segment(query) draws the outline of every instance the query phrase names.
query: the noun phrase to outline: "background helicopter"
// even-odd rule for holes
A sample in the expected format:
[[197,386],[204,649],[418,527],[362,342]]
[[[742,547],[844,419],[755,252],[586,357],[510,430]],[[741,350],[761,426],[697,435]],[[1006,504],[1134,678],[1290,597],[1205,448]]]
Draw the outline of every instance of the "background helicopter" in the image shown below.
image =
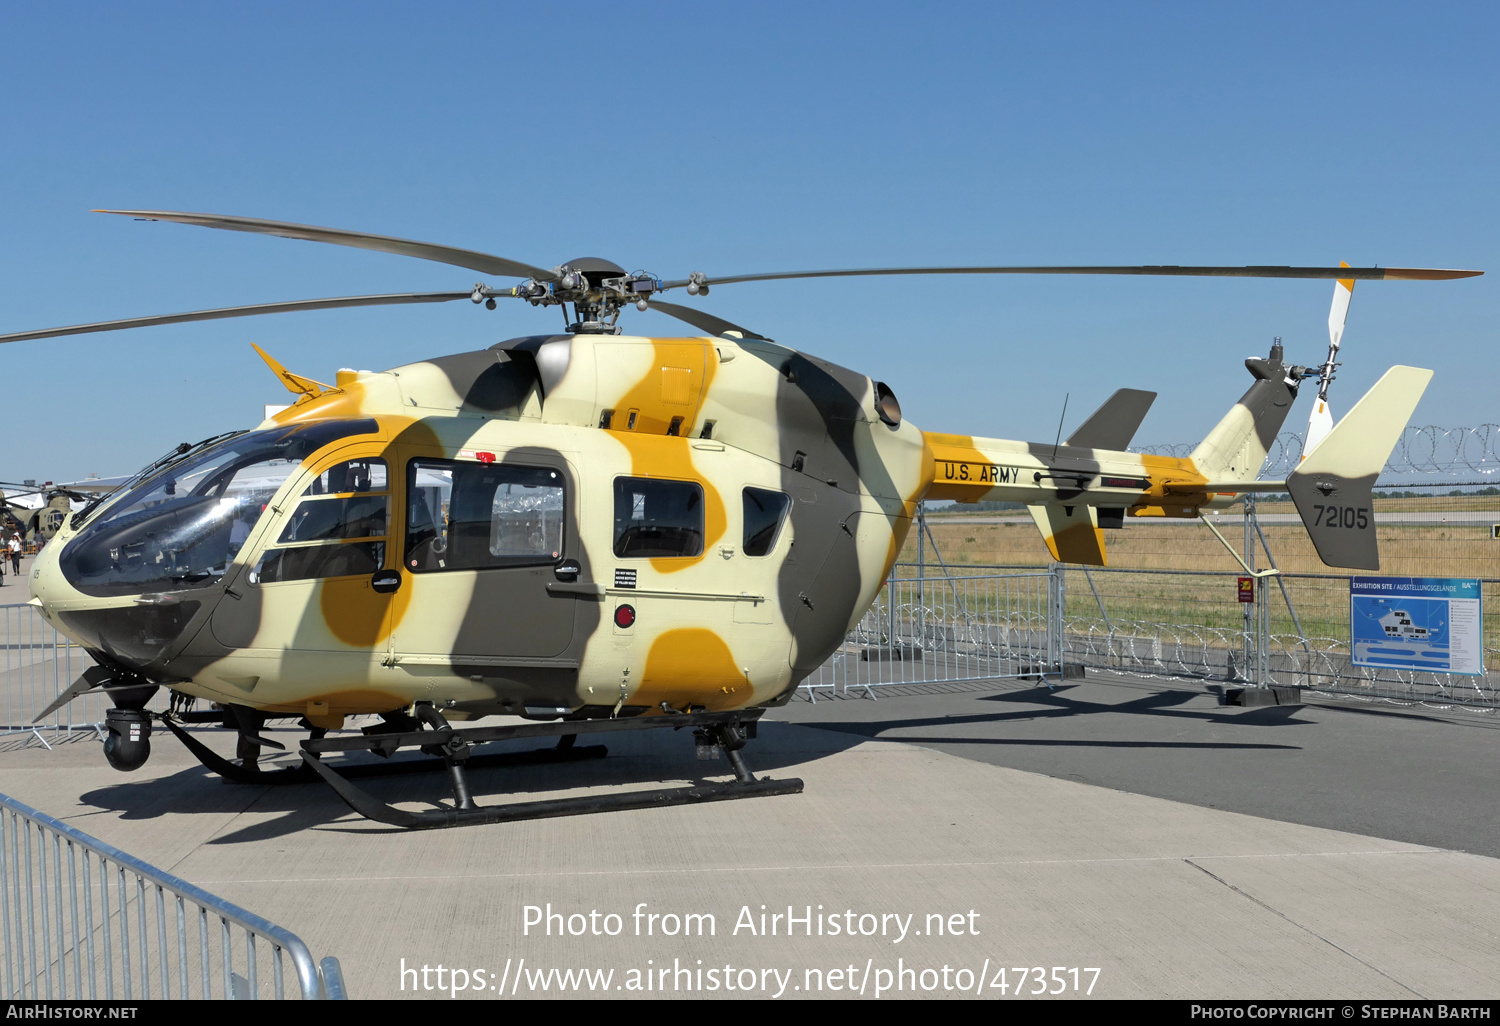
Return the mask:
[[[1431,373],[1393,367],[1285,483],[1253,480],[1308,370],[1286,364],[1280,346],[1246,363],[1254,384],[1186,460],[1124,453],[1154,394],[1122,389],[1065,441],[1048,445],[924,432],[907,422],[889,385],[796,351],[704,311],[655,298],[675,288],[700,297],[716,285],[779,279],[932,274],[1102,274],[1437,280],[1480,272],[1381,268],[1121,266],[892,268],[663,278],[590,257],[546,269],[483,253],[357,232],[207,214],[122,210],[132,216],[372,249],[525,279],[517,285],[260,304],[1,335],[5,341],[296,310],[468,300],[492,309],[511,298],[562,310],[564,330],[374,373],[341,370],[332,386],[295,374],[261,353],[297,401],[256,428],[181,446],[122,486],[116,496],[73,514],[36,563],[32,590],[46,618],[88,648],[98,663],[52,706],[97,687],[112,694],[106,756],[120,770],[145,762],[153,717],[144,707],[159,687],[217,703],[239,738],[239,764],[224,761],[165,716],[163,720],[206,764],[233,779],[268,781],[324,778],[360,813],[405,826],[433,826],[800,790],[800,781],[756,781],[738,755],[764,709],[779,703],[840,644],[886,577],[922,499],[1025,501],[1056,559],[1105,563],[1105,532],[1128,516],[1197,516],[1254,489],[1290,490],[1325,562],[1378,567],[1369,489]],[[702,749],[728,753],[736,783],[521,806],[475,807],[463,771],[473,744],[510,737],[559,736],[549,759],[599,754],[571,743],[579,733],[691,726]],[[454,807],[414,814],[375,802],[320,757],[356,749],[385,754],[413,746],[444,759],[454,787]],[[299,717],[311,732],[300,767],[266,773],[256,768],[267,716]],[[679,338],[623,337],[617,321],[629,305],[668,313],[705,334]],[[381,714],[385,723],[357,737],[324,737],[352,714]],[[517,714],[536,724],[456,729],[448,721]]]
[[39,486],[33,483],[0,482],[0,509],[6,531],[21,534],[28,543],[39,545],[51,540],[72,510],[74,503],[85,504],[114,490],[125,478],[88,480],[57,485],[49,481]]

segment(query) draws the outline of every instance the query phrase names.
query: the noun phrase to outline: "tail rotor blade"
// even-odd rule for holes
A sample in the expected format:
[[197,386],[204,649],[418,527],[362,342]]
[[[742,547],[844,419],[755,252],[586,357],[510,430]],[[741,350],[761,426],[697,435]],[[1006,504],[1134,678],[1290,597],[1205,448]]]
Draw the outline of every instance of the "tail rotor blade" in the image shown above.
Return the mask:
[[[1352,292],[1355,282],[1354,278],[1342,278],[1335,281],[1328,325],[1330,342],[1327,360],[1321,369],[1318,392],[1311,412],[1302,455],[1303,461],[1328,436],[1333,426],[1333,418],[1328,403],[1328,391],[1337,366],[1337,359],[1352,297]],[[1349,267],[1346,262],[1340,261],[1340,267]]]
[[1314,405],[1309,418],[1308,428],[1300,460],[1304,461],[1329,434],[1333,426],[1333,418],[1327,400],[1322,398],[1315,398]]
[[[1352,292],[1355,282],[1353,278],[1336,280],[1328,323],[1331,348],[1335,351],[1339,348],[1352,296]],[[1350,266],[1341,260],[1340,267]]]

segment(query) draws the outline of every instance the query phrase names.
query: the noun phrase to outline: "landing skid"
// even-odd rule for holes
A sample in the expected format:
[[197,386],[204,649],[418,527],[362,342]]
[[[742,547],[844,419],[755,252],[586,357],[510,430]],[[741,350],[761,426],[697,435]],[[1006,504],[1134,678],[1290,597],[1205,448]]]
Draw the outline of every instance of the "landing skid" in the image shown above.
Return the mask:
[[[302,744],[304,764],[331,785],[353,810],[369,819],[408,829],[425,829],[548,818],[632,809],[652,808],[802,792],[802,780],[757,780],[739,755],[760,712],[676,714],[630,719],[565,721],[455,730],[431,706],[417,706],[418,716],[433,729],[373,736],[310,739]],[[708,783],[685,787],[485,806],[476,805],[469,792],[464,766],[476,763],[467,755],[471,746],[493,741],[683,727],[692,727],[699,750],[723,750],[737,779],[727,784]],[[331,752],[395,750],[402,747],[419,747],[431,754],[441,754],[448,770],[454,801],[453,807],[417,812],[403,811],[378,800],[351,784],[344,775],[322,761],[321,756]]]
[[[754,730],[761,711],[726,713],[674,713],[643,718],[559,721],[455,730],[431,705],[418,704],[416,715],[430,729],[351,736],[309,738],[301,743],[303,766],[268,771],[229,761],[186,732],[168,716],[161,720],[206,767],[234,783],[277,785],[303,783],[322,778],[356,812],[370,820],[408,829],[428,829],[662,807],[802,792],[803,781],[756,779],[739,753]],[[605,756],[605,746],[574,746],[577,735],[691,727],[701,757],[723,751],[736,778],[734,782],[484,806],[475,804],[468,789],[466,769],[570,761]],[[430,770],[446,768],[453,793],[453,806],[411,813],[384,803],[349,782],[353,778]],[[321,758],[328,753],[366,751],[386,758],[403,748],[417,748],[437,759],[331,767]],[[494,741],[557,737],[558,746],[529,752],[470,755],[473,746]]]
[[[272,770],[262,770],[225,759],[181,728],[172,718],[162,717],[162,721],[204,766],[231,783],[276,786],[317,782],[321,778],[305,764]],[[497,753],[471,757],[469,764],[475,768],[491,768],[578,761],[606,757],[608,750],[605,746],[574,747],[560,743],[557,747],[527,752]],[[442,759],[422,759],[341,767],[340,775],[353,778],[376,777],[435,771],[446,767]]]

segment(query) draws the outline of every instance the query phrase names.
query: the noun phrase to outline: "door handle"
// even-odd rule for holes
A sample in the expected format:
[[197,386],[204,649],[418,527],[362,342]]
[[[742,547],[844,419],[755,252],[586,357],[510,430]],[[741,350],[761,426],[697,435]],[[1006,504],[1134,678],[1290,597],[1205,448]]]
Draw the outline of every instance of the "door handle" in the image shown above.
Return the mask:
[[598,598],[602,598],[605,594],[605,587],[600,583],[575,581],[569,582],[557,581],[559,582],[548,582],[546,587],[549,594],[575,594]]
[[399,572],[394,570],[382,570],[375,573],[371,579],[371,587],[376,593],[386,594],[394,592],[401,586],[401,576]]

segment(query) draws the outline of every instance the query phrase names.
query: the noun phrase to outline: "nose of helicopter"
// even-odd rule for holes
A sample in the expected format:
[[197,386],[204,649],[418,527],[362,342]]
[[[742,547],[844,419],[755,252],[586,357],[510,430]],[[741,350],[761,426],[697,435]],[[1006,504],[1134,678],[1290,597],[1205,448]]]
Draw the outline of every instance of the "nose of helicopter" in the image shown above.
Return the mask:
[[44,546],[34,561],[29,582],[31,597],[46,621],[61,633],[92,652],[104,654],[125,669],[143,670],[160,658],[171,643],[177,640],[202,605],[199,601],[181,601],[174,596],[145,594],[99,595],[85,593],[69,575],[69,561],[65,557],[69,540],[59,538]]
[[58,585],[67,583],[58,566],[58,551],[61,547],[61,543],[55,540],[43,546],[34,559],[28,583],[31,597],[39,607],[44,617],[50,622],[55,622],[55,610],[58,594]]
[[31,602],[50,625],[76,643],[97,651],[106,640],[95,631],[80,631],[76,616],[79,611],[86,612],[102,604],[99,599],[84,595],[72,586],[61,566],[59,556],[66,543],[62,538],[55,538],[45,545],[35,558],[28,581]]

